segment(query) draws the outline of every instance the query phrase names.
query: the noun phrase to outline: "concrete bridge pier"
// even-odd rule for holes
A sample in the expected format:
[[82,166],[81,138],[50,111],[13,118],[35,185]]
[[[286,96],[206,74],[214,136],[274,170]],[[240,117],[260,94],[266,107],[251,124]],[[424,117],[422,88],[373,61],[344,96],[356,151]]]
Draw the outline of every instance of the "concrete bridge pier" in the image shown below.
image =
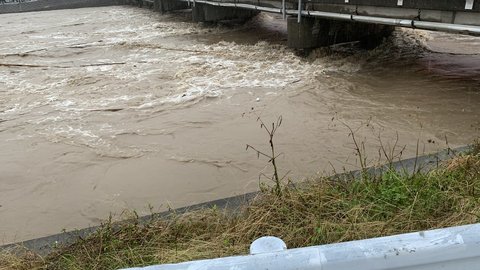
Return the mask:
[[140,7],[143,7],[144,3],[144,0],[124,0],[124,3],[122,4],[136,6]]
[[209,5],[207,4],[196,3],[192,8],[192,15],[193,21],[198,22],[216,22],[224,20],[232,20],[236,19],[238,20],[245,21],[253,17],[259,13],[258,11],[239,8],[233,7],[226,7]]
[[302,17],[300,23],[295,15],[287,18],[288,42],[289,47],[297,49],[311,49],[319,47],[328,46],[340,43],[356,41],[360,41],[362,46],[366,48],[373,48],[377,46],[382,42],[384,38],[389,36],[393,31],[395,27],[383,25],[349,22],[332,20],[310,17]]
[[154,11],[157,11],[163,13],[170,11],[186,9],[190,8],[189,7],[187,2],[172,0],[153,0],[153,7]]

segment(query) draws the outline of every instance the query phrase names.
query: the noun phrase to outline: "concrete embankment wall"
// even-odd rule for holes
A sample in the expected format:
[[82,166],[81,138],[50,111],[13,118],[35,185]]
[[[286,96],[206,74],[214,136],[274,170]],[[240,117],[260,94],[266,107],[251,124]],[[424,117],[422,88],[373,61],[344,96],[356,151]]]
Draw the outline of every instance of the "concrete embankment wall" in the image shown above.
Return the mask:
[[0,14],[11,13],[27,12],[36,11],[42,11],[64,9],[69,9],[89,7],[94,7],[107,6],[118,5],[123,4],[124,0],[45,0],[23,1],[4,1],[0,0]]

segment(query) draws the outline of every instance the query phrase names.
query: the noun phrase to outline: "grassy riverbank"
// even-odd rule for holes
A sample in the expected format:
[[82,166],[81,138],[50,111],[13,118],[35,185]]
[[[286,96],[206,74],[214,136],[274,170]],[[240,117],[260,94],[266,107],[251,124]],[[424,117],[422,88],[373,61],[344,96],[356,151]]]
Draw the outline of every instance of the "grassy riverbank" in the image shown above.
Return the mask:
[[412,175],[391,171],[376,177],[369,176],[361,180],[340,181],[329,179],[316,179],[301,188],[285,187],[280,198],[275,192],[263,192],[250,204],[234,215],[220,209],[206,209],[172,217],[167,219],[155,218],[143,225],[134,220],[117,227],[107,222],[93,235],[70,246],[59,249],[45,258],[27,252],[24,256],[0,255],[0,269],[116,269],[124,267],[177,262],[198,259],[244,254],[248,253],[248,247],[253,240],[264,235],[273,235],[282,238],[290,248],[354,240],[480,222],[480,146],[478,143],[471,153],[455,157],[430,172]]

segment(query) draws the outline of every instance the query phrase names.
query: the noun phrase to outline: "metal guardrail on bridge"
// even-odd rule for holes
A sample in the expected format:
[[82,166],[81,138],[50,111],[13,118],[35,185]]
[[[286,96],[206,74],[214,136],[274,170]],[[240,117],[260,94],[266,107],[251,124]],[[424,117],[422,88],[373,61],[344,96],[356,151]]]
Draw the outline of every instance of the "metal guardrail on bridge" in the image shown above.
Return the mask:
[[254,270],[260,269],[285,270],[292,270],[296,269],[309,270],[425,270],[441,269],[446,270],[480,270],[480,224],[470,225],[377,238],[327,245],[293,249],[288,250],[282,240],[274,237],[263,237],[253,242],[250,249],[251,255],[204,260],[172,264],[149,266],[142,268],[132,268],[123,270]]
[[440,10],[449,11],[480,10],[480,4],[479,0],[447,0],[449,1],[441,0],[308,0],[311,2],[322,4],[341,5],[339,4],[348,5],[370,6],[385,7],[397,7],[404,8],[427,9],[433,9]]

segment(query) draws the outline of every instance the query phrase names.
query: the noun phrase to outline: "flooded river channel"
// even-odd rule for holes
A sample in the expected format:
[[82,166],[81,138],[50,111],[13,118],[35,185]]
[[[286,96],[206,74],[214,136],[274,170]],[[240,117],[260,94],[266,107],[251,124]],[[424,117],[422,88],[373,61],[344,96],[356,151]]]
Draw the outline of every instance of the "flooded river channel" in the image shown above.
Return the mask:
[[262,14],[243,25],[208,25],[192,23],[188,12],[163,15],[132,7],[106,7],[0,15],[0,205],[0,244],[24,240],[97,224],[110,214],[135,209],[142,215],[170,207],[174,208],[258,190],[259,174],[271,172],[265,160],[244,149],[247,143],[268,151],[266,134],[259,128],[258,115],[268,124],[282,115],[283,123],[275,136],[276,148],[283,153],[278,162],[282,172],[297,180],[331,172],[359,168],[348,126],[354,130],[357,140],[364,142],[370,166],[378,162],[380,139],[386,149],[393,149],[397,139],[396,155],[405,146],[403,157],[415,156],[418,143],[420,153],[430,153],[446,147],[446,138],[451,148],[467,144],[480,134],[480,38],[448,34],[398,29],[392,38],[373,51],[364,51],[351,44],[316,50],[306,56],[301,56],[286,47],[286,22],[274,15]]

